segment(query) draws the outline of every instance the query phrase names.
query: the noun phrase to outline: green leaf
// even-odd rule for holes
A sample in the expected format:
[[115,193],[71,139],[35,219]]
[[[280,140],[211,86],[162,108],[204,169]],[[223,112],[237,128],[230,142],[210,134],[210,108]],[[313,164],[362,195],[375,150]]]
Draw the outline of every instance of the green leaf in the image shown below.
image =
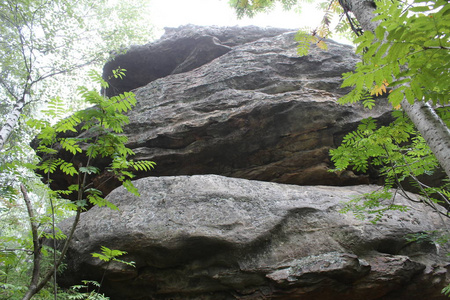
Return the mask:
[[104,246],[101,246],[101,253],[92,253],[91,255],[94,257],[106,262],[109,262],[113,260],[122,263],[132,266],[134,266],[134,262],[126,262],[122,260],[118,260],[117,257],[127,254],[127,252],[125,251],[115,250],[108,248]]
[[78,174],[78,172],[75,168],[72,163],[70,163],[63,161],[60,166],[61,171],[66,174],[70,176],[72,176],[76,174]]
[[411,89],[408,88],[404,90],[404,93],[406,98],[411,105],[414,104],[415,100],[414,94],[412,93]]
[[117,206],[112,203],[99,195],[100,194],[94,193],[90,193],[86,198],[90,203],[99,207],[101,207],[105,206],[113,210],[119,210]]
[[77,153],[81,153],[82,151],[82,150],[78,144],[78,140],[69,138],[62,138],[64,139],[60,139],[59,142],[62,148],[67,151],[75,155]]
[[52,158],[42,162],[40,166],[39,164],[39,169],[43,171],[45,173],[54,173],[58,166],[65,162],[61,159],[58,159]]
[[92,174],[98,174],[100,173],[100,169],[94,166],[88,166],[86,167],[80,167],[79,170],[81,173]]
[[155,168],[156,164],[156,163],[152,161],[148,161],[144,160],[146,161],[140,161],[132,162],[131,165],[135,170],[140,171],[149,171]]
[[88,193],[94,195],[100,195],[104,194],[99,190],[94,188],[89,188],[85,190],[85,193]]
[[298,43],[297,50],[297,54],[300,56],[304,56],[308,55],[311,45],[312,44],[318,39],[313,37],[310,34],[304,30],[300,30],[295,34],[295,39]]
[[409,10],[413,12],[426,12],[430,11],[430,8],[427,6],[414,6],[409,9]]
[[375,30],[375,35],[378,40],[384,40],[384,35],[386,31],[386,29],[382,26],[377,26],[377,28]]
[[127,190],[128,191],[134,195],[139,197],[140,195],[139,191],[138,190],[133,184],[130,180],[125,180],[124,182],[123,180],[123,185]]

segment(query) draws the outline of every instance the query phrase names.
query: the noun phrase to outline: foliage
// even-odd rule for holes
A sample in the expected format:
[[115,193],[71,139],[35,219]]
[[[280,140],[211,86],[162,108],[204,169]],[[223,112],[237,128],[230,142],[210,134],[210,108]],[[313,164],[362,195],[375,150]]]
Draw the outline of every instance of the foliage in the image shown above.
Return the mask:
[[139,1],[128,2],[124,1],[119,2],[108,0],[82,0],[74,2],[62,0],[5,0],[0,3],[0,20],[2,25],[0,31],[3,41],[0,46],[1,76],[1,86],[7,93],[9,99],[20,97],[23,89],[30,88],[30,92],[39,92],[39,86],[34,91],[31,86],[49,77],[75,69],[83,65],[93,62],[104,62],[108,57],[111,49],[117,49],[137,40],[142,40],[149,36],[148,29],[139,28],[132,22],[139,17],[144,5]]
[[378,95],[387,93],[389,100],[394,107],[398,107],[405,97],[411,105],[416,100],[431,101],[435,104],[445,105],[449,103],[450,95],[450,35],[450,7],[447,0],[414,0],[415,5],[411,5],[397,1],[394,6],[391,0],[377,0],[374,21],[381,21],[374,34],[368,30],[354,41],[358,44],[357,50],[363,57],[362,62],[358,63],[355,71],[344,74],[344,80],[343,87],[350,86],[354,88],[350,93],[340,99],[340,103],[354,103],[361,100],[362,96],[368,93]]
[[[440,187],[431,187],[424,184],[419,180],[417,176],[433,174],[439,165],[435,157],[424,140],[417,131],[412,123],[402,111],[393,111],[395,121],[386,126],[377,127],[375,120],[369,118],[362,121],[357,130],[346,135],[339,147],[330,151],[331,159],[335,165],[335,169],[329,171],[340,171],[350,168],[358,172],[375,172],[384,179],[385,184],[382,192],[374,192],[355,199],[346,204],[343,212],[353,211],[357,216],[361,217],[365,211],[376,215],[375,221],[379,220],[383,212],[390,209],[403,210],[404,208],[397,206],[392,201],[383,201],[383,199],[394,199],[393,194],[389,189],[398,187],[402,188],[403,182],[408,182],[417,188],[424,197],[424,201],[433,208],[435,203],[448,205],[450,197],[450,185],[446,184]],[[443,107],[438,111],[444,121],[450,124],[450,109]]]
[[92,253],[92,256],[98,258],[103,261],[108,262],[114,261],[119,262],[125,264],[129,266],[135,266],[135,262],[129,262],[122,260],[116,258],[118,257],[128,253],[127,252],[118,250],[113,250],[108,248],[104,246],[101,246],[101,253]]
[[442,293],[447,296],[450,296],[450,285],[448,285],[442,289]]
[[[334,15],[343,15],[343,8],[339,5],[339,1],[334,0],[328,1],[320,2],[319,7],[324,10],[324,14],[320,24],[317,28],[313,28],[309,27],[300,29],[297,33],[295,38],[298,43],[297,52],[299,56],[304,56],[308,54],[310,50],[312,45],[316,45],[319,48],[323,50],[327,50],[328,48],[325,38],[329,38],[334,34],[330,27]],[[341,34],[348,32],[349,24],[345,18],[343,21],[341,17],[339,24],[335,29],[337,33]]]
[[73,289],[74,293],[68,296],[68,299],[79,300],[106,300],[110,298],[104,295],[99,293],[94,290],[90,290],[89,287],[90,285],[94,287],[95,288],[99,288],[101,287],[100,283],[99,283],[95,281],[83,280],[82,283],[84,284],[72,286],[72,291]]
[[415,233],[407,235],[407,241],[410,242],[426,243],[435,242],[440,245],[446,244],[450,241],[450,237],[448,233],[443,234],[441,231],[433,230],[435,231],[421,232]]
[[339,212],[344,213],[352,212],[355,216],[357,218],[361,220],[369,219],[370,223],[376,224],[383,216],[386,211],[396,210],[399,211],[407,211],[409,207],[402,205],[398,205],[394,204],[395,194],[386,188],[379,190],[364,194],[344,203],[344,207]]
[[[16,186],[14,181],[11,185],[0,188],[0,204],[1,210],[0,221],[0,287],[0,299],[21,299],[26,290],[30,280],[30,257],[33,253],[33,246],[30,231],[29,220],[23,205],[23,198]],[[28,177],[28,172],[24,169],[20,169],[24,171],[24,180],[27,180],[27,185],[35,187],[30,195],[32,204],[36,211],[41,213],[35,215],[36,222],[39,223],[42,230],[50,228],[52,223],[51,212],[48,202],[42,200],[48,197],[47,189],[39,180],[34,177]],[[53,210],[56,223],[69,215],[66,208],[70,201],[62,199],[55,199]],[[46,268],[52,266],[52,250],[44,246],[42,249],[42,268]],[[60,231],[55,231],[55,237],[59,239],[61,236]],[[44,294],[37,299],[48,299]]]
[[39,111],[49,101],[52,95],[60,95],[64,100],[65,116],[85,105],[76,95],[75,89],[77,85],[85,84],[86,80],[85,66],[99,66],[111,57],[111,49],[120,49],[132,43],[148,41],[152,27],[144,22],[135,22],[141,19],[146,10],[145,0],[128,1],[104,0],[95,1],[91,0],[70,1],[62,0],[5,0],[0,3],[0,35],[2,39],[0,47],[0,163],[13,157],[19,161],[30,152],[29,148],[22,151],[21,147],[25,147],[36,133],[26,125],[22,117],[33,115],[55,122]]
[[[54,146],[63,148],[71,155],[87,155],[82,145],[91,145],[92,152],[96,150],[95,139],[114,149],[103,151],[97,150],[97,156],[108,156],[113,162],[105,171],[121,180],[133,192],[138,193],[131,183],[132,170],[150,170],[154,165],[146,162],[135,162],[125,157],[132,155],[121,145],[125,140],[120,135],[120,126],[128,121],[121,115],[133,106],[131,94],[119,99],[110,100],[110,105],[105,98],[97,104],[94,100],[86,102],[87,94],[80,96],[75,90],[79,82],[87,83],[84,66],[98,66],[132,43],[148,41],[152,27],[146,22],[138,22],[146,12],[146,1],[86,0],[75,1],[57,0],[5,0],[0,2],[0,136],[0,286],[0,298],[17,299],[30,283],[31,267],[30,261],[36,262],[36,257],[30,258],[33,253],[42,254],[39,259],[42,263],[40,269],[51,269],[55,263],[57,254],[43,247],[41,252],[33,248],[35,240],[30,233],[36,231],[40,241],[42,237],[62,240],[63,235],[53,224],[77,212],[88,203],[116,208],[104,199],[98,191],[87,186],[80,190],[81,186],[90,184],[88,175],[102,170],[91,165],[77,166],[69,160],[56,159]],[[54,128],[50,126],[73,112],[89,105],[99,105],[94,110],[112,112],[109,120],[96,120],[90,129],[92,140],[83,142],[68,138],[60,139],[62,135],[68,136],[88,123],[81,125],[89,116],[73,116],[60,121]],[[74,178],[88,179],[64,191],[50,191],[34,173],[37,169],[47,174],[47,178],[57,170]],[[41,149],[48,159],[40,163],[29,143],[41,129],[42,144]],[[50,296],[49,290],[42,290],[36,297],[47,300]],[[63,199],[71,194],[82,200],[73,202]],[[32,207],[33,217],[26,211],[26,206]],[[26,201],[21,186],[29,194]],[[107,153],[114,153],[113,158]],[[93,91],[90,96],[96,97]],[[85,87],[84,92],[90,93]],[[33,223],[37,229],[33,230]]]
[[[73,292],[68,295],[68,299],[72,299],[76,300],[80,299],[87,300],[105,300],[110,298],[100,293],[101,283],[96,281],[88,280],[83,280],[81,285],[76,285],[71,287]],[[101,249],[101,253],[92,253],[92,256],[98,258],[102,261],[109,263],[114,261],[128,265],[133,267],[135,266],[134,262],[129,262],[116,258],[128,253],[124,251],[110,249],[102,245]],[[90,286],[92,286],[95,288],[90,290]],[[107,270],[105,269],[105,275]]]
[[[86,102],[94,106],[90,109],[76,112],[71,116],[58,122],[53,126],[48,122],[29,119],[28,125],[41,129],[41,133],[37,137],[40,141],[37,151],[45,155],[45,159],[39,164],[38,169],[47,174],[55,173],[58,169],[68,176],[83,176],[103,172],[98,168],[89,164],[92,159],[110,157],[111,162],[106,169],[112,176],[121,181],[128,190],[138,196],[138,193],[129,180],[134,177],[129,169],[148,171],[154,168],[155,163],[150,161],[140,161],[136,162],[128,159],[128,157],[134,155],[133,151],[125,146],[127,138],[121,134],[124,127],[129,121],[128,117],[124,114],[135,106],[136,102],[134,94],[129,92],[110,98],[101,95],[97,92],[80,86],[79,92]],[[84,154],[87,158],[86,165],[75,166],[70,162],[57,157],[59,147],[73,155]],[[88,188],[82,191],[87,194],[87,200],[92,204],[101,206],[106,205],[112,208],[116,208],[102,198],[100,191],[93,188]],[[108,84],[99,74],[94,71],[90,73],[92,81],[101,83],[102,88],[107,88]],[[87,132],[81,137],[67,137],[63,134],[69,132],[78,132],[80,131]],[[69,191],[57,191],[61,194],[69,194],[75,191],[79,191],[80,185],[69,187]],[[58,112],[49,109],[46,114],[51,116]],[[113,76],[117,77],[123,76],[124,69]],[[54,99],[55,104],[48,107],[56,107],[57,99]]]
[[[55,225],[58,219],[54,217],[59,214],[63,217],[67,217],[67,211],[76,211],[76,218],[73,225],[75,228],[80,211],[88,205],[106,206],[117,210],[116,206],[104,198],[99,190],[93,187],[89,179],[91,175],[102,172],[110,175],[104,179],[114,178],[122,182],[124,187],[134,194],[140,195],[130,180],[134,177],[133,170],[148,171],[154,168],[155,163],[150,161],[133,161],[129,157],[134,155],[133,151],[125,146],[127,139],[122,134],[124,125],[128,124],[128,117],[124,114],[136,104],[134,93],[127,93],[110,98],[103,96],[97,92],[81,87],[79,91],[82,97],[94,107],[86,110],[77,112],[71,116],[58,122],[54,125],[47,121],[28,119],[27,124],[41,131],[37,137],[39,141],[37,148],[43,158],[39,164],[26,164],[26,166],[42,174],[49,183],[58,172],[73,178],[72,182],[78,182],[64,190],[53,191],[34,182],[26,185],[33,188],[33,192],[30,196],[22,191],[26,205],[29,210],[28,217],[33,235],[32,242],[28,236],[18,237],[2,235],[2,246],[0,260],[2,271],[2,280],[5,289],[1,292],[5,294],[23,291],[25,281],[16,276],[17,271],[26,272],[26,269],[14,270],[14,266],[22,265],[30,253],[34,253],[34,265],[41,264],[44,272],[45,265],[51,269],[41,278],[51,278],[53,270],[60,265],[66,249],[65,245],[59,256],[42,245],[42,237],[55,240],[53,247],[56,248],[56,240],[62,240],[66,246],[72,233],[66,237]],[[17,206],[21,196],[18,189],[11,185],[3,190],[1,199],[6,205],[1,207],[10,215],[11,211],[7,208]],[[60,98],[54,98],[45,113],[51,117],[59,117]],[[106,258],[118,261],[116,257],[124,253],[102,247],[103,253],[100,259]],[[41,203],[43,199],[49,199],[50,205],[43,211],[32,209],[33,205]],[[92,80],[100,83],[104,89],[108,85],[96,71],[91,73]],[[109,160],[109,165],[100,168],[91,164],[98,158]],[[71,160],[75,155],[85,158],[83,164],[74,165]],[[76,201],[72,202],[62,199],[74,193]],[[62,150],[69,154],[65,160],[57,155]],[[12,163],[10,167],[6,166],[5,170],[17,171],[17,167]],[[45,260],[50,260],[48,264],[41,263],[41,253]],[[121,70],[113,76],[123,76],[125,70]],[[21,281],[22,285],[10,284]],[[10,222],[19,222],[16,218]],[[41,192],[36,186],[40,186]]]

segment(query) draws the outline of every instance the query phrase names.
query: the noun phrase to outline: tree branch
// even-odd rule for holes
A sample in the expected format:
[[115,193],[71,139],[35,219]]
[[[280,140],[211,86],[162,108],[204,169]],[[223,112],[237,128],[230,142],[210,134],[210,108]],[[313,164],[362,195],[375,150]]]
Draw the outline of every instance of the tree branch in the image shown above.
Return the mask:
[[[411,104],[404,98],[401,103],[403,109],[419,131],[420,132],[449,178],[450,178],[450,130],[440,118],[429,104],[421,101],[423,99],[416,99],[414,104]],[[370,0],[344,0],[339,3],[343,3],[346,9],[350,10],[354,14],[364,30],[374,33],[376,28],[380,25],[381,21],[372,21],[374,15],[374,11],[376,7],[374,2]]]
[[[69,247],[70,241],[72,240],[76,227],[78,224],[80,218],[81,212],[81,208],[78,208],[77,211],[71,230],[66,240],[60,255],[59,259],[49,271],[44,275],[42,279],[37,286],[36,289],[35,293],[39,292],[47,283],[51,278],[53,275],[55,270],[59,267],[63,260],[66,254]],[[25,297],[24,299],[21,300],[25,300]],[[56,251],[56,249],[53,250]]]
[[39,280],[40,270],[40,265],[42,256],[41,251],[42,244],[39,240],[38,231],[38,227],[35,218],[31,202],[28,195],[27,191],[24,185],[21,183],[20,187],[27,208],[28,216],[30,222],[32,235],[33,245],[33,267],[31,279],[30,284],[28,290],[22,300],[30,299],[36,292],[37,286]]

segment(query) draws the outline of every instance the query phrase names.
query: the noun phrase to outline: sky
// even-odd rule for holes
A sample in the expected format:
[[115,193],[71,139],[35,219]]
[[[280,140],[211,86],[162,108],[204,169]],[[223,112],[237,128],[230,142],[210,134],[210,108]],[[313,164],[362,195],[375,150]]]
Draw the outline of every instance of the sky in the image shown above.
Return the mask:
[[[244,18],[240,20],[236,17],[234,10],[230,7],[227,0],[151,0],[150,5],[150,20],[159,30],[158,34],[162,34],[164,27],[177,27],[188,24],[230,26],[238,25],[242,26],[249,25],[255,25],[263,27],[276,27],[298,29],[306,27],[314,28],[318,26],[323,17],[323,12],[316,8],[316,4],[312,4],[302,3],[301,14],[294,11],[285,11],[279,6],[273,11],[267,14],[262,14],[258,15],[253,18]],[[341,40],[337,38],[333,39],[348,43],[350,41]]]
[[[279,7],[274,11],[268,14],[259,15],[253,18],[245,18],[241,20],[237,19],[235,12],[228,4],[228,0],[151,0],[150,5],[152,13],[152,20],[154,24],[159,26],[176,27],[183,24],[212,25],[230,26],[237,25],[252,25],[291,28],[295,28],[316,22],[317,13],[314,13],[313,5],[308,5],[308,9],[304,8],[303,10],[306,14],[301,16],[297,13],[292,11],[288,12],[284,11]],[[320,15],[317,20],[320,22]]]

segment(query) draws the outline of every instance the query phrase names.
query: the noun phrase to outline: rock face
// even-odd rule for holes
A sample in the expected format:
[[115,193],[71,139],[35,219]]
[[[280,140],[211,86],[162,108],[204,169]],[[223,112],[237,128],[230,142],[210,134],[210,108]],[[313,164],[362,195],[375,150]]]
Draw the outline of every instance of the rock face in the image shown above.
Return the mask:
[[[363,118],[370,116],[379,117],[388,111],[383,106],[375,111],[366,111],[360,107],[340,106],[335,102],[344,91],[339,88],[341,81],[341,74],[351,70],[358,59],[351,47],[329,42],[329,52],[314,49],[307,57],[298,57],[293,32],[282,33],[253,28],[252,32],[243,30],[241,34],[252,33],[249,38],[242,38],[237,42],[225,37],[226,30],[204,30],[194,35],[209,36],[213,34],[217,45],[222,37],[231,50],[208,63],[193,70],[159,79],[135,90],[139,105],[130,113],[130,125],[124,130],[129,138],[129,145],[136,153],[136,158],[155,160],[159,166],[149,176],[173,175],[218,174],[232,177],[299,184],[331,184],[338,185],[363,182],[366,178],[358,178],[352,174],[335,174],[327,172],[330,165],[328,157],[329,148],[336,146],[343,134]],[[158,43],[172,43],[192,33],[190,28],[170,35]],[[122,58],[121,66],[127,68],[126,59],[133,60],[135,55],[131,52]],[[230,32],[229,36],[239,36],[239,32]]]
[[[159,41],[143,46],[134,46],[127,50],[126,55],[118,55],[104,66],[104,77],[110,82],[110,87],[107,91],[107,96],[113,96],[145,85],[152,81],[169,75],[187,72],[208,63],[214,59],[232,50],[233,47],[258,40],[264,37],[271,37],[279,35],[287,31],[286,29],[269,28],[265,29],[253,26],[243,27],[201,27],[189,25],[181,28],[166,28],[166,33]],[[128,71],[124,80],[109,78],[113,70],[119,67],[124,68]]]
[[[341,89],[341,74],[350,71],[359,59],[351,47],[328,41],[329,51],[313,48],[309,55],[302,57],[297,56],[295,33],[280,29],[263,29],[255,27],[207,28],[189,26],[171,30],[160,40],[148,45],[134,47],[105,66],[105,78],[110,70],[120,67],[127,69],[127,75],[123,81],[111,81],[112,89],[108,90],[109,95],[134,89],[138,102],[137,107],[129,114],[130,123],[124,130],[129,139],[128,146],[136,152],[136,159],[154,160],[158,165],[155,171],[139,174],[138,177],[204,174],[215,174],[233,177],[293,184],[351,185],[369,182],[367,177],[348,172],[340,173],[330,173],[329,149],[338,146],[343,135],[355,128],[361,119],[371,116],[384,122],[390,118],[388,106],[377,106],[375,110],[366,110],[359,106],[344,106],[337,104],[337,100],[346,90]],[[118,186],[110,179],[111,185],[97,186],[106,194]],[[54,182],[62,187],[69,185],[61,177]]]
[[[104,76],[119,66],[128,70],[124,81],[110,80],[111,88],[106,91],[110,96],[133,89],[138,99],[137,107],[129,114],[130,123],[125,129],[129,146],[136,154],[135,158],[157,161],[157,169],[149,173],[140,173],[135,183],[143,196],[139,198],[127,193],[112,180],[104,180],[108,173],[92,178],[94,187],[109,195],[108,199],[120,208],[118,212],[95,207],[83,214],[67,256],[68,269],[60,280],[65,285],[78,284],[84,279],[103,280],[102,290],[112,299],[223,300],[233,299],[384,300],[445,299],[439,291],[448,282],[445,255],[449,251],[431,243],[415,243],[406,241],[406,234],[434,230],[443,227],[434,211],[397,196],[395,203],[410,206],[409,212],[391,212],[375,225],[338,212],[342,202],[356,195],[373,190],[373,186],[328,187],[298,185],[352,185],[370,182],[367,177],[350,172],[330,173],[329,149],[338,146],[344,134],[355,129],[361,119],[371,116],[382,122],[389,122],[389,107],[381,105],[371,112],[360,107],[337,105],[337,99],[347,91],[340,88],[341,74],[352,70],[358,59],[351,47],[328,41],[329,51],[314,49],[308,56],[298,57],[293,32],[284,29],[192,27],[169,30],[161,40],[148,45],[134,47],[105,66]],[[105,264],[91,257],[91,252],[100,252],[100,246],[127,251],[123,259],[136,262],[136,268],[117,263]],[[53,182],[56,188],[65,188],[68,184],[62,175]],[[67,232],[70,219],[60,226]],[[76,166],[82,158],[76,157],[72,161]]]
[[[338,213],[342,201],[348,201],[352,196],[373,190],[373,186],[328,187],[324,186],[298,186],[230,178],[214,175],[151,177],[135,181],[142,197],[132,196],[122,188],[115,189],[107,198],[121,210],[113,211],[96,207],[83,214],[68,254],[68,271],[62,280],[67,284],[77,284],[82,279],[100,280],[105,273],[102,291],[113,299],[212,299],[336,299],[357,300],[386,299],[399,300],[447,299],[439,292],[446,282],[447,271],[444,256],[448,249],[440,249],[435,244],[409,242],[404,238],[407,234],[434,230],[442,227],[441,221],[435,212],[421,204],[409,202],[399,195],[395,199],[396,204],[409,206],[408,212],[390,212],[376,224],[356,219],[351,215]],[[91,257],[90,253],[100,251],[100,245],[129,252],[122,259],[136,262],[136,269],[117,263],[107,265]],[[67,230],[70,219],[61,227]]]

